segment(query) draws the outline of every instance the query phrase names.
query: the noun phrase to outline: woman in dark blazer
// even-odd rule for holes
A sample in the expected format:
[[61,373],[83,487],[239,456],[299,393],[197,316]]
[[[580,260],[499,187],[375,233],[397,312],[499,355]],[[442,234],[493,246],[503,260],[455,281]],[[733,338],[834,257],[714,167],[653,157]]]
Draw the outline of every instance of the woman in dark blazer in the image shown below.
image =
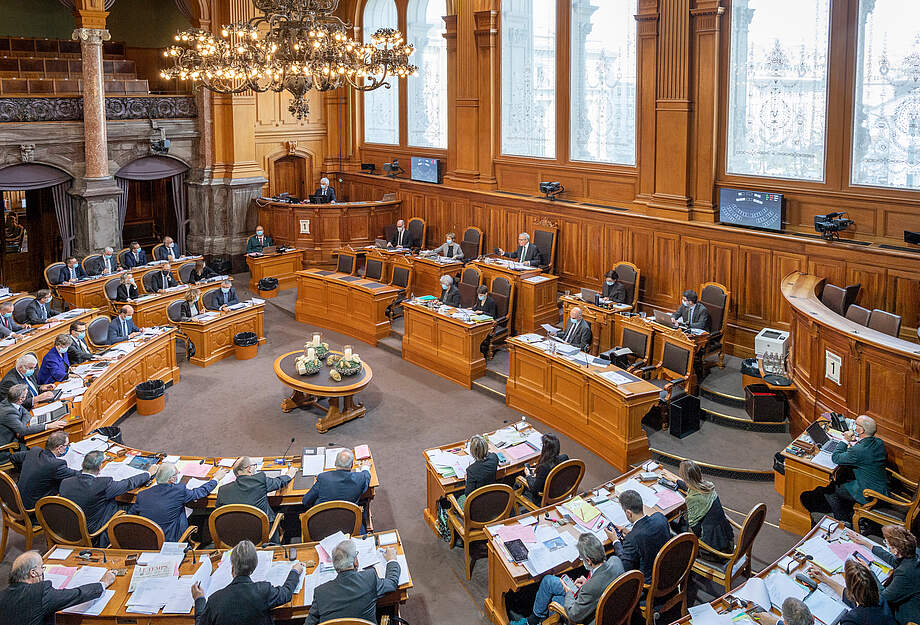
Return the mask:
[[121,281],[117,288],[116,297],[116,301],[121,302],[125,302],[139,298],[138,297],[138,290],[135,284],[133,276],[130,272],[126,272],[121,275]]
[[[734,536],[732,527],[726,516],[712,482],[703,479],[701,470],[697,464],[691,460],[683,460],[679,466],[678,488],[686,494],[686,519],[690,529],[699,539],[715,549],[724,553],[731,553],[734,548]],[[701,550],[701,556],[705,559],[714,560],[718,559],[712,554]]]
[[569,459],[567,455],[560,453],[560,443],[557,436],[551,433],[547,433],[542,436],[541,442],[542,446],[541,454],[538,459],[535,469],[531,470],[530,467],[525,467],[525,478],[528,484],[525,494],[534,503],[540,503],[548,474],[556,465]]
[[887,549],[876,545],[855,532],[849,531],[850,539],[869,548],[875,556],[894,568],[891,578],[881,590],[881,598],[887,602],[893,613],[896,622],[900,625],[908,623],[920,623],[920,562],[917,551],[917,538],[903,526],[890,524],[882,527],[882,534],[887,544]]
[[211,268],[207,266],[203,260],[198,260],[190,274],[188,284],[196,284],[201,281],[214,277],[217,275]]
[[187,292],[180,308],[180,312],[183,320],[185,320],[196,316],[205,310],[200,303],[200,290],[191,287]]
[[468,495],[478,488],[497,482],[496,476],[499,460],[497,454],[489,451],[488,443],[482,435],[474,435],[469,442],[469,451],[475,461],[466,469],[466,478],[465,489],[462,499],[458,496],[458,503],[463,506]]

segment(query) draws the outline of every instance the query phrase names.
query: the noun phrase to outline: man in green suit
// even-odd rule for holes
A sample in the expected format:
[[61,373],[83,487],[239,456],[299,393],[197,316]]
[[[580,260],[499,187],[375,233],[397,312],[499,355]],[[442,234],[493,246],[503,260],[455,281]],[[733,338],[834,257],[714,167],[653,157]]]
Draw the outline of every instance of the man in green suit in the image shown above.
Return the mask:
[[261,253],[265,247],[273,246],[272,238],[264,234],[264,229],[260,224],[256,229],[256,234],[250,237],[247,242],[246,253]]
[[832,454],[832,460],[839,465],[852,468],[854,479],[841,483],[833,483],[829,486],[802,493],[801,500],[803,506],[811,512],[823,513],[831,512],[835,518],[849,524],[852,520],[854,503],[866,503],[867,499],[863,494],[864,489],[869,489],[888,496],[886,466],[887,456],[884,443],[881,439],[875,436],[877,425],[873,419],[865,415],[860,415],[856,420],[853,431],[845,433],[846,443],[840,441]]

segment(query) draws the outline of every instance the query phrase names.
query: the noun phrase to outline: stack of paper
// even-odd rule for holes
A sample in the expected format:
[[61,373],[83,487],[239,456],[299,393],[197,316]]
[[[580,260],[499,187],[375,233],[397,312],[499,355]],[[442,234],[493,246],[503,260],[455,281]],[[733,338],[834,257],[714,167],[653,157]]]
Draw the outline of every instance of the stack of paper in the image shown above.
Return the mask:
[[126,462],[109,462],[102,467],[99,474],[100,477],[109,477],[116,481],[130,478],[140,474],[146,474],[149,472],[132,467]]
[[611,522],[618,527],[628,527],[630,524],[619,502],[615,500],[608,500],[595,505],[597,508],[609,522]]
[[168,597],[174,594],[176,587],[179,583],[179,576],[171,576],[167,577],[152,577],[139,580],[134,587],[134,589],[126,603],[126,611],[130,613],[151,614],[156,614],[165,606]]
[[199,478],[202,478],[207,476],[212,466],[199,461],[181,461],[177,463],[177,468],[182,475]]
[[69,582],[79,568],[75,566],[71,567],[63,566],[53,566],[47,568],[44,574],[44,579],[51,581],[53,588],[60,590],[66,588]]
[[[397,554],[396,560],[400,568],[400,575],[398,585],[403,585],[409,583],[409,572],[406,557],[404,554]],[[374,567],[378,575],[381,579],[385,577],[386,573],[386,561],[382,559]]]
[[304,453],[302,457],[302,474],[306,476],[316,476],[323,472],[325,467],[325,447],[318,447],[315,454],[310,454]]
[[626,490],[632,490],[638,493],[642,499],[644,505],[651,508],[658,504],[658,495],[649,487],[642,484],[633,477],[621,484],[616,486],[616,491],[618,495]]
[[86,566],[82,566],[73,574],[63,588],[73,589],[83,585],[95,583],[100,581],[107,571],[107,567]]
[[340,452],[346,450],[341,447],[331,447],[325,449],[325,469],[328,470],[335,469],[336,458]]
[[812,556],[812,562],[830,574],[840,571],[843,567],[843,560],[834,553],[827,542],[819,536],[814,536],[797,547],[796,550],[803,554]]
[[353,539],[357,547],[358,565],[359,569],[365,569],[376,564],[383,559],[377,547],[375,538],[373,536],[362,539]]

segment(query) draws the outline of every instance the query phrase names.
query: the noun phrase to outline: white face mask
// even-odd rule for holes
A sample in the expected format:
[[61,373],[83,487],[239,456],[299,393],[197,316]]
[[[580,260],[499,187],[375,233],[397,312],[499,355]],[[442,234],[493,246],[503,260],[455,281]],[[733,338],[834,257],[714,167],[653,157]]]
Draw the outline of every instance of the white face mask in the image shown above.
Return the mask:
[[607,279],[606,282],[607,285],[613,285],[615,281],[611,279]]
[[442,284],[442,290],[447,290],[449,287],[450,286],[446,284]]
[[447,238],[446,241],[448,244],[452,244],[453,243],[453,239],[451,238]]
[[257,236],[262,237],[263,235],[263,231],[257,231]]
[[62,356],[67,353],[67,348],[63,347],[60,347],[56,348],[60,355],[62,355]]

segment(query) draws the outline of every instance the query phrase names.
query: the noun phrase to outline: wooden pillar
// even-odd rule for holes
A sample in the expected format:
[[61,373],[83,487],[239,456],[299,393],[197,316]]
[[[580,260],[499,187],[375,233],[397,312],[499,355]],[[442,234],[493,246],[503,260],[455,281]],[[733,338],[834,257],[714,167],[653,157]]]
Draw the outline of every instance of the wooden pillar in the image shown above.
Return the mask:
[[648,205],[655,190],[656,132],[657,69],[658,63],[658,0],[638,0],[637,25],[637,129],[638,136],[637,159],[639,178],[638,190],[636,202]]
[[724,9],[720,4],[720,0],[697,0],[696,7],[691,11],[694,40],[693,96],[694,104],[693,118],[691,184],[692,207],[690,217],[695,220],[713,222],[718,220],[718,203],[715,190],[718,150],[718,121],[721,66],[720,61],[720,31]]

